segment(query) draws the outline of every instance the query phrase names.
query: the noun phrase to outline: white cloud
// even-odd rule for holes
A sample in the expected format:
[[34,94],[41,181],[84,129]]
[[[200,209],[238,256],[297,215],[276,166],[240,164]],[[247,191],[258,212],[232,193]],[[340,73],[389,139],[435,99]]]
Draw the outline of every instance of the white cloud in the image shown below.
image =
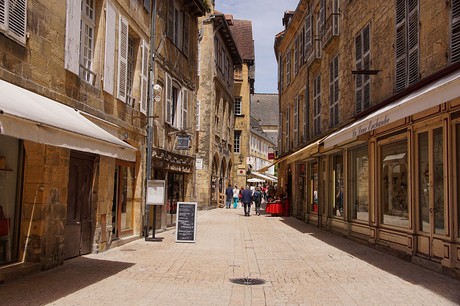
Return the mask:
[[258,93],[277,93],[277,64],[273,49],[275,36],[277,34],[283,30],[282,19],[286,10],[295,10],[299,0],[252,0],[248,1],[240,0],[216,0],[216,10],[226,14],[231,14],[237,19],[252,20],[253,36],[255,45],[256,59],[256,70],[255,91]]

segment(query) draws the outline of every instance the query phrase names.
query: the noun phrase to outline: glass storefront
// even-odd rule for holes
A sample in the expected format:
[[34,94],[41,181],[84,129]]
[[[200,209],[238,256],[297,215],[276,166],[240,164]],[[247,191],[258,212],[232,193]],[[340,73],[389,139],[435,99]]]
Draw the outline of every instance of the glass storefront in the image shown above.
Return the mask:
[[406,139],[385,144],[380,147],[380,165],[381,169],[380,178],[380,196],[382,205],[383,219],[383,224],[402,227],[409,227],[408,185],[408,163],[407,140]]
[[0,265],[17,260],[18,220],[18,197],[17,192],[19,173],[19,147],[20,143],[18,139],[0,135]]
[[336,155],[332,157],[332,169],[331,177],[334,184],[334,195],[332,199],[332,216],[343,217],[344,198],[343,171],[343,155]]
[[369,170],[368,147],[364,146],[350,151],[349,158],[349,180],[350,184],[349,188],[349,204],[351,211],[351,219],[354,220],[364,221],[369,222]]
[[134,166],[127,163],[117,162],[114,179],[114,192],[112,210],[112,232],[114,236],[113,238],[117,238],[126,235],[132,234],[133,224],[133,213],[134,191]]
[[316,162],[311,162],[313,163],[309,163],[309,194],[308,194],[310,206],[309,205],[310,212],[317,213],[318,213],[318,191],[319,193],[318,186],[318,163]]

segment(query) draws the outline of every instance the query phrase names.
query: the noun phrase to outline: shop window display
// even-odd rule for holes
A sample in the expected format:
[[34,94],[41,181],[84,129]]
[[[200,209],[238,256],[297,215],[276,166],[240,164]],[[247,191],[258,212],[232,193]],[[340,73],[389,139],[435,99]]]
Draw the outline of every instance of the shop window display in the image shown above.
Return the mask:
[[350,198],[351,218],[355,220],[365,221],[369,221],[369,171],[368,148],[366,146],[350,151],[350,162],[349,160],[350,168]]
[[310,211],[316,213],[318,212],[318,164],[315,162],[309,164],[309,169],[310,173],[309,178],[309,193]]
[[343,176],[343,155],[337,155],[332,157],[332,163],[333,161],[332,170],[332,176],[334,183],[334,193],[332,209],[332,216],[343,217],[344,199],[345,193],[344,195]]
[[380,186],[380,194],[383,211],[383,223],[389,225],[404,227],[409,227],[408,208],[408,181],[407,140],[401,140],[390,144],[382,145],[380,149],[381,157],[380,161],[381,165]]

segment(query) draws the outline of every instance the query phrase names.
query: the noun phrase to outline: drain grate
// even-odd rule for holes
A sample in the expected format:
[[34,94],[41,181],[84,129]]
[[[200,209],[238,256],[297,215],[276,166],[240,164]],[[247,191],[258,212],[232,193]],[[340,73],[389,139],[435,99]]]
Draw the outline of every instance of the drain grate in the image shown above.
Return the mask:
[[238,278],[230,279],[230,282],[237,284],[249,286],[250,285],[260,285],[265,284],[265,280],[256,278],[249,278],[245,277],[247,278]]

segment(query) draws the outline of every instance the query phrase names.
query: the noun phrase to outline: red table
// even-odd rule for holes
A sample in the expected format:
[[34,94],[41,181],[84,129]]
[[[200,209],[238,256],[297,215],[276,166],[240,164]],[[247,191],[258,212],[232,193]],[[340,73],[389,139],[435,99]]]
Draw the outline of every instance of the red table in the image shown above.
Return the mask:
[[266,213],[275,214],[283,214],[284,212],[284,210],[283,205],[281,201],[278,201],[274,202],[268,202],[265,209]]

